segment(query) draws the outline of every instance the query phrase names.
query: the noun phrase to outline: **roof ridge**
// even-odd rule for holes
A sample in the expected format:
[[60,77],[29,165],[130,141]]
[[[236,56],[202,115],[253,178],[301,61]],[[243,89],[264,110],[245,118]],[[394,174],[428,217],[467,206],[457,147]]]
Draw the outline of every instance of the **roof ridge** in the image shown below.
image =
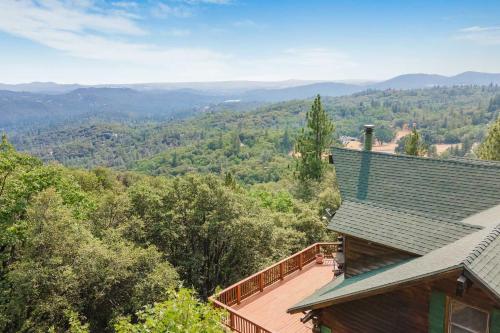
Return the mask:
[[489,245],[495,241],[500,235],[500,224],[499,224],[491,230],[484,238],[481,242],[479,242],[463,261],[464,265],[471,265],[474,261],[476,259],[487,249]]
[[495,161],[488,161],[468,159],[443,159],[427,157],[415,156],[411,155],[395,154],[383,152],[358,150],[341,147],[333,147],[332,150],[340,150],[352,152],[360,154],[370,154],[377,155],[393,159],[401,159],[418,160],[434,162],[445,164],[462,165],[481,168],[496,169],[500,169],[500,164]]
[[466,226],[479,230],[483,229],[483,227],[466,223],[459,221],[442,217],[443,216],[438,216],[431,214],[426,214],[422,212],[392,206],[368,201],[359,200],[355,198],[350,199],[345,199],[344,201],[367,205],[378,208],[385,209],[406,214],[413,215],[417,217],[421,217],[433,220],[462,226]]

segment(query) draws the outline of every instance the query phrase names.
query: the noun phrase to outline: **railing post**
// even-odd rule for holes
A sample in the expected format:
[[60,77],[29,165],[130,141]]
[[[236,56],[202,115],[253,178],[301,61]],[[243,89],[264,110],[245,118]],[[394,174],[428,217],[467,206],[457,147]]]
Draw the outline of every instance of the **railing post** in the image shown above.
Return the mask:
[[240,304],[241,302],[241,286],[239,283],[237,286],[237,304]]
[[299,265],[299,270],[302,270],[303,266],[303,252],[300,252],[299,255],[299,260],[298,267]]
[[284,276],[284,264],[282,261],[279,265],[279,270],[280,280],[283,280]]
[[235,328],[235,320],[234,315],[231,311],[229,314],[230,318],[230,328],[233,329]]
[[259,288],[260,292],[262,292],[264,287],[263,274],[262,272],[260,275],[259,273],[258,283],[259,281]]

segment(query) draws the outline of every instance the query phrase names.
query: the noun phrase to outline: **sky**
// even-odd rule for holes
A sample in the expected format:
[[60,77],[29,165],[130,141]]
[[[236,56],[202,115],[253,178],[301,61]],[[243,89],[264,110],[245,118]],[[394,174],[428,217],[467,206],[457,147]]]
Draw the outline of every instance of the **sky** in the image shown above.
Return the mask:
[[268,1],[236,0],[0,0],[0,83],[16,83],[38,81],[91,84],[108,83],[173,82],[244,80],[272,81],[293,79],[343,81],[354,80],[381,80],[405,73],[433,73],[451,75],[466,71],[500,72],[500,1],[420,0],[389,1],[381,0],[336,0]]

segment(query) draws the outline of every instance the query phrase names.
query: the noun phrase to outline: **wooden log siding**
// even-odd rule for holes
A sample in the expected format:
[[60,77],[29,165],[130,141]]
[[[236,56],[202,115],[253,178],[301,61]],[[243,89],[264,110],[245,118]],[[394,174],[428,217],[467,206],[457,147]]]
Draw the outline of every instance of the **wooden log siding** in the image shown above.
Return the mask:
[[490,332],[500,332],[500,327],[494,327],[497,331],[493,329],[496,319],[496,313],[500,308],[500,304],[494,300],[477,284],[473,284],[462,297],[456,296],[456,281],[461,272],[443,274],[439,279],[426,281],[410,286],[385,293],[330,306],[319,310],[320,323],[330,328],[332,332],[341,333],[359,332],[368,333],[399,333],[446,332],[442,329],[449,311],[448,300],[455,299],[466,304],[477,307],[490,313]]
[[231,306],[235,305],[257,293],[261,292],[266,288],[283,279],[294,272],[300,270],[306,265],[314,261],[316,254],[323,253],[326,258],[332,258],[337,251],[340,242],[333,242],[329,243],[316,243],[301,251],[227,288],[208,299],[216,306],[224,309],[229,313],[223,323],[233,331],[244,333],[273,333],[239,314],[236,310],[232,309]]
[[357,275],[371,270],[389,265],[416,256],[411,254],[374,243],[370,242],[350,236],[345,236],[345,257],[346,262],[345,273],[346,277]]
[[332,329],[332,332],[345,333],[357,332],[370,333],[397,333],[401,332],[410,333],[418,333],[427,332],[428,297],[428,293],[424,292],[418,288],[408,288],[403,290],[387,293],[333,306],[322,310],[320,314],[320,320],[322,324]]

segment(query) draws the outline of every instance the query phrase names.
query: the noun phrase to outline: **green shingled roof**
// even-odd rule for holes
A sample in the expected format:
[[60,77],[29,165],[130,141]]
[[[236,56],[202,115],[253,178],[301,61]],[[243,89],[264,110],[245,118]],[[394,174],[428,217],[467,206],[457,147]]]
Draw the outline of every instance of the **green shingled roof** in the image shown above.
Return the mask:
[[463,223],[463,219],[500,204],[500,163],[495,162],[463,159],[459,160],[447,160],[426,158],[333,148],[333,157],[343,204],[329,224],[329,229],[416,254],[422,255],[452,242],[480,228],[469,222]]
[[500,204],[500,163],[456,160],[433,159],[345,149],[341,148],[333,148],[333,158],[342,199],[346,201],[367,201],[385,207],[392,207],[432,218],[458,221],[485,209]]
[[296,312],[363,296],[367,292],[383,293],[386,288],[457,269],[463,269],[500,300],[500,163],[474,160],[441,160],[334,148],[333,154],[336,171],[343,202],[328,228],[350,235],[420,255],[419,257],[357,275],[346,279],[342,278],[332,281],[293,307],[289,311]]
[[500,299],[500,226],[498,226],[480,243],[477,246],[465,261],[465,265],[468,272],[481,282]]
[[392,207],[388,208],[365,202],[344,201],[332,220],[330,227],[338,232],[356,236],[363,239],[416,254],[422,255],[459,239],[473,232],[481,229],[481,227],[462,223],[430,218],[426,216],[422,216],[402,210],[397,210]]
[[382,293],[387,288],[414,281],[441,273],[452,271],[456,269],[465,269],[488,288],[493,294],[500,298],[500,287],[499,283],[500,273],[499,263],[500,253],[500,225],[477,231],[441,248],[435,250],[423,256],[367,272],[353,277],[336,279],[326,285],[288,310],[290,312],[295,312],[337,303],[341,303],[344,299],[362,298],[366,292]]

